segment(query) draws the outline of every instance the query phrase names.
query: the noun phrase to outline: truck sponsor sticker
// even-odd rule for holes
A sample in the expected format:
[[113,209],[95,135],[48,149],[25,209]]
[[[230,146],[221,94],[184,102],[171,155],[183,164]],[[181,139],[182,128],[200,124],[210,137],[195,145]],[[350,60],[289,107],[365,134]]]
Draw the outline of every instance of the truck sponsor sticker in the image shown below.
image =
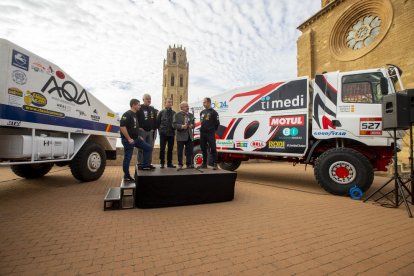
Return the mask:
[[270,117],[269,121],[269,125],[272,126],[302,126],[305,124],[304,115],[296,115],[294,116],[274,116]]
[[382,118],[360,118],[360,135],[382,135]]
[[257,140],[250,142],[250,146],[255,149],[262,148],[266,147],[266,142],[260,140]]
[[234,144],[234,141],[232,140],[219,139],[215,141],[217,142],[216,143],[217,147],[232,148],[233,148]]
[[12,54],[12,65],[23,70],[28,71],[29,65],[29,56],[22,53],[18,51],[13,49]]
[[23,95],[23,93],[21,89],[14,87],[10,87],[12,88],[8,88],[8,104],[10,105],[17,106],[21,106],[22,103],[21,103]]
[[[68,102],[72,102],[78,105],[84,105],[86,102],[90,107],[90,103],[87,92],[84,88],[80,93],[77,87],[73,82],[68,80],[64,81],[61,86],[59,86],[54,76],[51,76],[41,90],[41,92],[45,93],[45,91],[50,94],[56,93],[59,98],[67,101]],[[58,75],[59,70],[55,73]]]
[[235,147],[238,148],[248,148],[249,144],[249,141],[236,141],[235,143]]
[[344,131],[327,130],[316,130],[318,131],[313,131],[313,135],[316,136],[345,136],[348,134]]
[[32,106],[24,105],[22,106],[23,110],[37,113],[54,116],[59,117],[63,117],[66,115],[63,113],[54,111],[45,109]]
[[268,143],[268,147],[271,149],[285,149],[286,143],[285,141],[269,141]]
[[12,79],[14,83],[21,85],[23,85],[27,83],[27,79],[26,75],[23,71],[19,70],[14,70],[12,73]]
[[24,101],[26,105],[33,105],[39,107],[44,107],[46,104],[47,106],[47,100],[45,96],[37,92],[35,92],[27,91],[25,96],[24,97]]
[[46,67],[42,64],[39,62],[33,62],[31,65],[31,69],[36,72],[40,73],[44,73],[46,71]]

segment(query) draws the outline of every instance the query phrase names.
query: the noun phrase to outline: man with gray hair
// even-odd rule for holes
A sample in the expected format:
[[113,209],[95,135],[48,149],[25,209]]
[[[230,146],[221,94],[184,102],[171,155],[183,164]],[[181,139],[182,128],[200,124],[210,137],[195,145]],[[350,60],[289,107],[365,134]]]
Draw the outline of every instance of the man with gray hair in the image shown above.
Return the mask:
[[186,152],[186,164],[187,168],[194,168],[192,159],[193,151],[193,137],[192,130],[194,127],[194,115],[189,112],[189,106],[187,102],[183,101],[180,105],[181,111],[176,113],[173,120],[173,126],[176,130],[177,150],[179,170],[183,168],[183,150],[185,146]]
[[[157,118],[157,112],[155,108],[151,104],[151,96],[148,94],[143,94],[143,103],[140,110],[138,114],[138,120],[140,128],[139,127],[139,132],[144,141],[154,147],[155,135],[156,135],[155,131],[157,127],[156,116]],[[139,149],[138,154],[138,169],[142,169],[143,163],[144,162],[143,151]],[[152,164],[152,150],[149,161],[149,163],[151,168],[156,168]]]

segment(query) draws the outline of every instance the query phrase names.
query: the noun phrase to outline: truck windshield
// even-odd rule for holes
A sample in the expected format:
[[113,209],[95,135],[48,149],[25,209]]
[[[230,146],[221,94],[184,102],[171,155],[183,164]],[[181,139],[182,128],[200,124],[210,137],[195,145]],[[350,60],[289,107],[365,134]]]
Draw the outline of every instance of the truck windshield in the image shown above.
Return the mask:
[[383,77],[383,73],[377,72],[375,73],[367,73],[361,74],[347,75],[342,77],[342,102],[347,103],[381,103],[382,95],[380,87],[380,78]]

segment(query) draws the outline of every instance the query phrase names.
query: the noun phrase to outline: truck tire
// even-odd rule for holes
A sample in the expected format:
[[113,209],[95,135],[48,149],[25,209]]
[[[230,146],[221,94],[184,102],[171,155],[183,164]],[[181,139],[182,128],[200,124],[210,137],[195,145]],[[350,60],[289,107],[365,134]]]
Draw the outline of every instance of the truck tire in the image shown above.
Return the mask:
[[106,157],[105,152],[101,145],[91,142],[86,142],[79,151],[70,163],[70,166],[72,174],[75,178],[82,182],[94,181],[100,178],[103,173],[105,169],[106,163]]
[[52,163],[40,163],[36,164],[32,164],[16,165],[12,165],[11,168],[14,173],[18,176],[29,179],[32,179],[39,178],[47,174],[52,168],[54,164]]
[[356,185],[364,192],[369,189],[372,184],[374,178],[374,174],[372,166],[369,160],[362,154],[355,150],[347,148],[334,148],[327,151],[318,157],[315,163],[314,173],[316,179],[320,186],[330,193],[336,195],[347,195],[352,187]]
[[219,163],[220,168],[224,170],[230,171],[234,171],[239,168],[240,164],[241,166],[241,161],[239,160],[233,160],[230,162],[225,162],[223,161]]
[[199,146],[195,146],[193,150],[193,163],[195,167],[200,166],[202,165],[203,161],[203,157],[201,149],[202,148],[198,145]]

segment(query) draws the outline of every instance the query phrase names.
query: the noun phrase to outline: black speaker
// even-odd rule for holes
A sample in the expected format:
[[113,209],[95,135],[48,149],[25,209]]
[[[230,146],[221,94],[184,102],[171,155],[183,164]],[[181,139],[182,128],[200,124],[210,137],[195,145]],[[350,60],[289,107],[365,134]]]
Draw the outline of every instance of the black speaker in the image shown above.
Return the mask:
[[406,94],[408,97],[409,106],[410,110],[410,122],[413,123],[414,123],[414,89],[405,89],[407,90],[403,90],[402,93]]
[[410,102],[407,93],[394,93],[396,94],[385,95],[382,100],[383,130],[403,129],[408,129],[410,126]]

